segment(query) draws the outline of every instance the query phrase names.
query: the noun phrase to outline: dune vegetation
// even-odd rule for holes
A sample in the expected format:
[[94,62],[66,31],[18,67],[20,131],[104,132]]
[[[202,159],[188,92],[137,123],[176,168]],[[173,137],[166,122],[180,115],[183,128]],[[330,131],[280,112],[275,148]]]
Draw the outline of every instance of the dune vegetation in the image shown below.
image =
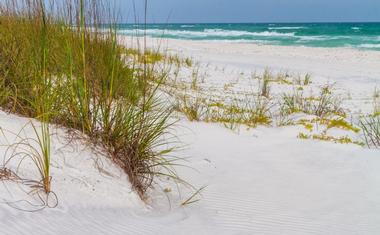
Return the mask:
[[[253,74],[249,77],[242,75],[241,81],[248,84],[239,87],[235,82],[225,84],[220,87],[215,87],[204,81],[207,74],[197,74],[195,79],[182,80],[170,77],[171,81],[163,85],[175,99],[174,109],[190,121],[200,121],[212,123],[218,123],[231,130],[238,132],[242,126],[246,128],[255,128],[259,126],[275,127],[297,126],[301,128],[297,137],[302,140],[313,140],[331,142],[342,144],[353,144],[361,146],[379,147],[379,129],[378,102],[374,99],[374,113],[366,116],[362,113],[358,116],[354,116],[354,113],[343,104],[348,98],[338,93],[334,84],[324,83],[315,86],[309,73],[302,76],[285,73],[275,74],[266,69],[262,74]],[[200,71],[198,67],[192,70]]]
[[69,129],[68,134],[76,138],[82,138],[103,151],[118,166],[127,174],[134,190],[144,199],[157,174],[177,178],[172,168],[173,160],[167,157],[172,150],[167,144],[169,140],[163,137],[173,123],[170,119],[172,109],[161,102],[157,90],[166,78],[166,72],[155,68],[155,54],[144,51],[144,46],[133,49],[129,49],[119,45],[114,24],[116,17],[107,1],[77,0],[60,1],[26,0],[10,0],[1,3],[0,12],[0,106],[5,111],[39,120],[43,125],[34,127],[36,132],[38,145],[34,149],[34,154],[29,154],[41,174],[41,179],[36,180],[38,187],[49,195],[51,191],[50,160],[50,123]]

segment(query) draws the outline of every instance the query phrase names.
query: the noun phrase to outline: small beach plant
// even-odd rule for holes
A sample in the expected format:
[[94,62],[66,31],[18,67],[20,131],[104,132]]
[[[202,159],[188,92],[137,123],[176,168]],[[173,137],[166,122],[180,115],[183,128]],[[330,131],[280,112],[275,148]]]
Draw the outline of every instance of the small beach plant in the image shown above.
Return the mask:
[[363,118],[360,122],[360,127],[362,128],[365,141],[368,147],[379,148],[380,148],[380,115],[370,115],[370,116]]
[[260,87],[261,92],[261,96],[268,98],[270,97],[270,81],[272,76],[269,70],[265,70],[262,78],[261,85],[261,89]]

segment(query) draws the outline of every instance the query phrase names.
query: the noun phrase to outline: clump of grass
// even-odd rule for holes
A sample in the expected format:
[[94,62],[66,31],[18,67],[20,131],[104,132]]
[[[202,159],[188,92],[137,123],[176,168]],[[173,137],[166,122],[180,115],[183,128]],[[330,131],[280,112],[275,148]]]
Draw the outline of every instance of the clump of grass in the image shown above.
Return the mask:
[[379,92],[376,88],[373,95],[373,107],[374,109],[373,114],[367,116],[362,118],[360,121],[360,126],[362,129],[365,141],[368,147],[379,148],[380,148],[380,109],[379,100],[380,94]]
[[303,92],[298,90],[293,90],[295,91],[291,94],[283,94],[282,100],[281,107],[282,112],[288,115],[289,114],[301,112],[309,113],[310,107],[306,103],[306,99],[303,94]]
[[307,74],[303,77],[299,75],[298,77],[294,78],[294,82],[292,82],[296,85],[303,86],[307,86],[311,84],[312,83],[311,79],[311,75],[309,74]]
[[332,88],[332,86],[328,85],[324,85],[326,86],[323,86],[320,92],[320,94],[317,100],[314,104],[312,109],[312,113],[316,115],[316,116],[323,117],[330,114],[333,114],[341,116],[345,116],[345,112],[344,111],[341,107],[341,100],[333,95]]
[[34,124],[33,128],[36,134],[38,145],[40,150],[40,154],[34,154],[33,156],[33,160],[35,163],[40,173],[40,178],[41,176],[43,188],[46,194],[49,194],[51,191],[51,183],[50,168],[51,150],[50,145],[51,145],[49,125],[49,124],[45,122],[41,124],[41,132],[39,133]]
[[[112,24],[102,25],[102,19],[113,19],[107,13],[107,2],[87,0],[60,2],[48,1],[49,5],[57,8],[45,10],[45,1],[14,0],[0,3],[0,106],[5,110],[42,121],[41,132],[37,139],[42,150],[43,177],[46,191],[50,189],[49,167],[50,155],[49,122],[81,131],[95,144],[102,146],[112,160],[128,174],[133,187],[143,199],[154,181],[155,176],[164,174],[176,178],[171,166],[173,162],[165,157],[173,148],[167,148],[162,136],[166,134],[172,123],[168,120],[173,110],[160,101],[157,91],[166,78],[167,72],[157,68],[155,64],[164,60],[161,54],[141,48],[130,50],[117,44],[116,26]],[[125,53],[133,55],[131,60]]]
[[[6,130],[2,130],[3,138],[6,140],[8,147],[5,153],[3,165],[1,169],[5,178],[0,177],[1,180],[9,180],[17,182],[27,186],[31,189],[30,190],[27,195],[36,196],[36,199],[40,201],[39,205],[33,203],[33,208],[31,211],[41,210],[47,207],[57,207],[58,201],[56,194],[51,189],[50,161],[51,157],[49,124],[45,123],[41,123],[39,127],[34,124],[33,121],[28,122],[17,134]],[[19,170],[26,163],[32,163],[38,173],[38,179],[30,179],[25,177],[21,177]],[[22,133],[26,133],[25,129],[30,126],[31,126],[35,136],[23,136]],[[25,210],[24,208],[20,207],[14,203],[7,203],[16,209]],[[11,144],[7,139],[7,135],[13,135],[15,138]],[[12,170],[10,165],[17,165],[16,169]],[[52,195],[54,199],[50,199]]]
[[360,125],[363,131],[365,141],[368,147],[380,148],[380,116],[378,115],[371,115],[365,118],[364,118],[360,121]]
[[187,58],[184,60],[184,64],[185,63],[187,67],[192,67],[193,66],[193,62],[191,58]]
[[260,91],[261,89],[261,96],[268,98],[270,97],[270,80],[272,76],[268,70],[265,70],[264,74],[263,75],[261,86]]
[[197,90],[198,86],[198,82],[200,74],[200,67],[198,64],[194,69],[193,67],[192,74],[191,89],[193,90]]
[[373,108],[374,110],[373,115],[376,116],[380,115],[380,92],[376,87],[373,94]]
[[204,101],[201,97],[196,97],[194,98],[188,95],[177,96],[177,102],[175,105],[174,109],[179,112],[183,113],[187,118],[190,121],[200,121],[204,119],[207,114],[207,106]]
[[304,86],[311,84],[312,83],[311,79],[311,75],[310,74],[306,74],[304,78],[303,85],[306,85]]
[[281,105],[281,112],[286,115],[294,113],[301,112],[308,114],[314,115],[322,118],[331,115],[345,116],[345,111],[341,107],[341,100],[337,97],[333,95],[332,88],[330,85],[327,85],[322,87],[318,96],[305,96],[303,90],[295,89],[292,94],[284,94],[282,98],[283,101]]
[[259,125],[267,125],[271,124],[272,120],[271,115],[272,117],[270,110],[271,110],[271,106],[270,102],[266,97],[260,96],[256,96],[254,95],[251,99],[247,98],[246,108],[247,112],[244,119],[244,123],[251,127],[255,127]]

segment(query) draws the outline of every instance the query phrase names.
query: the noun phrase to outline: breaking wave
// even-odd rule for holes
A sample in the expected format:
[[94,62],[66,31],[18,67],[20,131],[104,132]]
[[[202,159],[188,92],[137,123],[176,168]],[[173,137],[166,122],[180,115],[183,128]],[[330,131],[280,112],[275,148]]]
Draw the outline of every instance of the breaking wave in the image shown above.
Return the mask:
[[145,33],[151,36],[166,36],[190,38],[196,38],[219,37],[242,37],[246,36],[269,37],[294,37],[296,33],[283,33],[272,31],[255,32],[243,31],[234,30],[212,29],[206,29],[203,31],[179,30],[173,30],[151,29],[147,29],[146,31],[139,29],[134,30],[132,29],[125,30],[121,30],[118,32],[127,35],[142,35]]

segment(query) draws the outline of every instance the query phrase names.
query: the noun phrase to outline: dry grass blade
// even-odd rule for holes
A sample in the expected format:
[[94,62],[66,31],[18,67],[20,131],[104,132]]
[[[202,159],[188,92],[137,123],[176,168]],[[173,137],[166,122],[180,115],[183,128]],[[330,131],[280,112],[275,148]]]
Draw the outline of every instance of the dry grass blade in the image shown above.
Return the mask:
[[201,192],[208,186],[204,186],[202,187],[195,192],[187,199],[183,202],[182,201],[181,206],[186,206],[197,202],[201,199],[193,199],[197,196],[201,194]]
[[1,167],[0,170],[0,181],[17,181],[22,179],[14,172],[6,167]]

